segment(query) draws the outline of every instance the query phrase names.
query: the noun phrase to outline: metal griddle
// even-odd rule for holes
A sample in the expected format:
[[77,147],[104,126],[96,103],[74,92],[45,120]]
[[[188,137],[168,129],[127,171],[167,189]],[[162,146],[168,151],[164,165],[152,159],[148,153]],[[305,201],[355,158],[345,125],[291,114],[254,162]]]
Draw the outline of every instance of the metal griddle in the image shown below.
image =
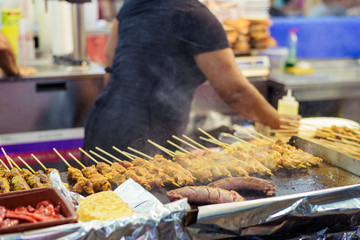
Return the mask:
[[[360,183],[360,160],[335,151],[320,145],[296,136],[293,136],[289,142],[292,145],[316,156],[320,157],[325,160],[317,167],[311,167],[307,169],[288,171],[278,171],[275,175],[265,179],[275,184],[277,188],[274,196],[282,196],[292,194],[308,192],[313,191],[356,184]],[[176,188],[175,186],[171,188],[156,188],[150,191],[152,194],[160,200],[164,204],[170,202],[166,194],[169,190]],[[263,198],[266,196],[255,192],[248,191],[239,193],[248,200]],[[66,172],[61,174],[63,182],[67,182],[66,176]]]

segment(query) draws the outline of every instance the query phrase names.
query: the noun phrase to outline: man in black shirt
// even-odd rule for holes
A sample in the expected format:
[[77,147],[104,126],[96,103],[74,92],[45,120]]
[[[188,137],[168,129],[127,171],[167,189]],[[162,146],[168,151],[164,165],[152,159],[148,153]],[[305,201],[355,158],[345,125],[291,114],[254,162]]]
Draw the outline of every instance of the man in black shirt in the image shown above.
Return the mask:
[[110,81],[106,89],[93,106],[86,121],[85,130],[85,148],[92,149],[97,146],[112,153],[112,145],[124,150],[129,146],[151,154],[154,147],[147,143],[148,138],[162,145],[166,145],[166,140],[170,139],[172,135],[183,135],[189,117],[190,107],[195,88],[207,79],[218,93],[233,110],[243,116],[253,121],[257,121],[275,128],[279,127],[279,116],[277,112],[242,74],[235,61],[233,53],[229,46],[225,33],[221,24],[205,5],[196,0],[126,0],[114,21],[105,52],[108,65],[112,71]]

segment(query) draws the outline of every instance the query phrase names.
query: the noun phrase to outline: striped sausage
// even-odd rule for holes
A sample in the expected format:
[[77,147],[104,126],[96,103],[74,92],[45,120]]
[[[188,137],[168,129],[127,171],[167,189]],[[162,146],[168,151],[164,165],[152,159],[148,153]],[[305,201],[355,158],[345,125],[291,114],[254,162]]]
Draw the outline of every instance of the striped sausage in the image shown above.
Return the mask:
[[188,202],[195,203],[220,203],[233,202],[242,201],[245,199],[241,195],[234,191],[229,191],[219,188],[210,187],[204,186],[188,186],[166,192],[168,197],[169,197],[170,201],[175,201],[184,198],[188,198]]
[[235,190],[233,191],[248,190],[260,191],[264,192],[267,196],[273,196],[275,195],[276,187],[274,184],[262,179],[254,177],[234,177],[230,178],[226,178],[215,181],[207,185],[209,187],[214,187],[221,188],[227,190]]

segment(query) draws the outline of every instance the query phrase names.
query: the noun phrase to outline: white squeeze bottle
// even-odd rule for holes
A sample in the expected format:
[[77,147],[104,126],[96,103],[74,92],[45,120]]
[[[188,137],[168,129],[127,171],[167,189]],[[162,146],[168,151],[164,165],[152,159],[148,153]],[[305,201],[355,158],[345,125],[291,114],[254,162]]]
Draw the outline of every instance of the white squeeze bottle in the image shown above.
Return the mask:
[[277,109],[279,114],[292,116],[296,116],[298,115],[299,103],[292,95],[292,90],[290,89],[288,89],[287,94],[280,99],[278,101],[278,107]]

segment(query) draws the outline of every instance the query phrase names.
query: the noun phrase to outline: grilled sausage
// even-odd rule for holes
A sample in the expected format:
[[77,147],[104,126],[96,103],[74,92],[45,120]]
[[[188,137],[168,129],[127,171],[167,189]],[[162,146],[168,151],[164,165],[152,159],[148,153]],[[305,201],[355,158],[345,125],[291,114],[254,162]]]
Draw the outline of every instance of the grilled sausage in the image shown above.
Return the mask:
[[204,186],[188,186],[166,192],[168,197],[169,197],[170,201],[175,201],[184,198],[188,198],[188,201],[194,203],[220,203],[233,202],[242,201],[245,199],[241,195],[234,191],[230,191],[219,188],[210,187]]
[[245,190],[251,190],[260,191],[264,192],[267,196],[273,196],[275,195],[276,187],[274,184],[262,179],[254,177],[233,177],[231,178],[226,178],[215,181],[207,185],[209,187],[214,187],[221,188],[227,190],[232,190],[236,191]]

